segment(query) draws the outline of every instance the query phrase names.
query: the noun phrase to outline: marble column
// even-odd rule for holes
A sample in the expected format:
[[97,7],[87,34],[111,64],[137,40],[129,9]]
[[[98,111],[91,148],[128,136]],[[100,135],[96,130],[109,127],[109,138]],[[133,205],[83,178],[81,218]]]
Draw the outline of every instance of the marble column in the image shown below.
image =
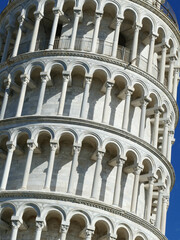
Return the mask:
[[20,117],[22,113],[24,102],[26,92],[27,86],[27,85],[29,82],[29,77],[26,75],[24,74],[20,76],[22,84],[21,88],[21,92],[20,93],[18,105],[16,113],[16,117]]
[[27,187],[29,177],[32,161],[34,151],[37,146],[34,141],[35,140],[29,140],[31,139],[27,140],[28,153],[26,163],[24,175],[21,189],[26,189]]
[[129,121],[129,115],[131,100],[131,96],[133,92],[133,90],[131,89],[127,89],[126,94],[125,100],[124,111],[123,117],[122,128],[123,130],[127,130]]
[[141,107],[141,116],[140,120],[139,133],[139,137],[143,139],[144,139],[145,126],[146,118],[146,108],[150,100],[146,99],[145,99],[140,103],[142,104]]
[[159,121],[160,113],[159,109],[155,109],[154,112],[154,125],[153,129],[152,142],[153,147],[157,148],[158,141],[159,127]]
[[12,227],[11,240],[17,240],[17,238],[18,230],[22,223],[18,220],[12,220],[11,223],[12,223]]
[[29,52],[33,52],[35,51],[36,43],[38,35],[39,30],[40,22],[43,17],[42,13],[38,11],[36,11],[35,13],[34,11],[35,21],[34,28],[31,41]]
[[108,121],[108,108],[110,104],[111,100],[111,90],[113,86],[113,83],[109,82],[106,82],[106,92],[105,97],[103,110],[102,123],[106,123],[107,125]]
[[61,233],[60,240],[66,240],[67,233],[69,228],[69,226],[67,225],[62,224],[61,227]]
[[147,72],[150,74],[152,74],[153,58],[154,54],[155,41],[157,37],[156,35],[152,33],[151,36],[149,50],[148,59]]
[[80,146],[73,146],[73,158],[71,166],[70,174],[69,179],[68,188],[67,192],[69,193],[73,193],[74,185],[74,178],[76,173],[76,169],[78,165],[78,159],[81,148]]
[[7,145],[8,152],[5,165],[3,173],[2,180],[0,188],[1,190],[5,190],[6,188],[9,175],[11,164],[13,155],[15,148],[15,144],[14,146],[13,142],[9,141],[5,144]]
[[177,90],[178,86],[179,74],[179,68],[175,68],[174,73],[173,88],[173,96],[176,101],[177,98]]
[[13,57],[17,56],[19,48],[22,35],[22,31],[23,25],[25,18],[25,16],[21,15],[23,16],[21,16],[18,18],[19,26],[16,38],[16,41],[15,42],[13,51],[12,56]]
[[4,49],[1,61],[1,63],[5,61],[6,61],[8,53],[9,48],[12,35],[12,31],[13,33],[12,29],[13,29],[11,25],[9,25],[6,27],[7,31],[7,37],[6,37]]
[[162,51],[161,60],[160,66],[159,81],[163,84],[164,84],[165,70],[166,61],[166,57],[167,47],[165,43],[162,47]]
[[136,65],[136,61],[137,55],[138,46],[139,32],[141,28],[141,26],[137,25],[135,26],[134,35],[132,48],[131,61],[133,65]]
[[102,161],[104,154],[104,152],[100,151],[98,151],[97,155],[97,159],[96,163],[94,176],[92,190],[91,194],[91,198],[98,199],[99,195],[99,188],[101,177],[101,167]]
[[43,221],[36,221],[36,227],[35,240],[40,240],[41,239],[42,229],[43,229],[45,225]]
[[156,228],[160,229],[161,218],[162,208],[162,201],[164,189],[164,187],[159,187],[158,201],[157,206],[156,218],[155,227],[158,227]]
[[91,52],[95,53],[96,51],[98,39],[99,30],[102,17],[103,14],[100,12],[96,12],[95,14],[96,20],[95,18],[95,23],[92,42],[91,48]]
[[174,142],[175,141],[174,136],[174,131],[169,131],[168,134],[167,149],[166,157],[169,161],[170,163],[171,161],[171,157],[172,145]]
[[147,196],[147,200],[145,214],[145,218],[149,223],[151,215],[152,204],[153,190],[155,179],[154,177],[150,177],[148,178],[149,184]]
[[169,197],[167,196],[163,196],[162,201],[162,212],[161,221],[161,225],[160,229],[162,233],[163,234],[165,235],[166,230],[166,226],[167,212],[169,204]]
[[86,229],[85,232],[85,240],[92,240],[93,234],[94,234],[94,230],[88,229]]
[[117,17],[116,20],[116,26],[114,34],[113,44],[112,51],[112,57],[116,57],[117,55],[118,46],[119,38],[121,36],[119,36],[121,24],[123,20],[122,18]]
[[63,115],[64,108],[66,97],[67,90],[69,79],[70,81],[70,73],[63,73],[63,83],[62,90],[61,94],[60,99],[58,110],[58,115]]
[[79,21],[81,14],[81,9],[74,8],[74,19],[73,23],[74,22],[72,30],[72,33],[70,43],[70,50],[74,50],[75,46],[76,37],[78,28]]
[[169,120],[165,120],[164,123],[164,129],[163,136],[162,149],[162,153],[165,157],[166,156],[167,150],[167,148],[168,134],[170,122]]
[[11,80],[8,78],[4,81],[5,89],[2,105],[1,107],[0,120],[4,119],[5,114],[7,106],[9,96],[10,92],[10,88]]
[[0,51],[2,51],[3,39],[3,31],[2,33],[0,29]]
[[54,45],[54,43],[56,35],[58,25],[59,19],[61,12],[59,8],[53,8],[54,16],[53,27],[52,25],[51,35],[50,37],[48,49],[51,50],[53,49]]
[[41,78],[41,86],[40,91],[39,98],[37,106],[36,114],[39,115],[41,115],[42,108],[44,100],[45,92],[47,83],[50,79],[49,75],[45,72],[41,72],[40,74]]
[[121,185],[122,174],[123,166],[126,160],[127,159],[122,158],[118,158],[116,164],[116,169],[117,167],[116,174],[115,186],[114,190],[113,205],[117,205],[118,206],[120,201]]
[[143,169],[142,167],[138,166],[134,169],[134,179],[133,190],[132,194],[131,207],[131,211],[132,213],[136,213],[137,202],[138,196],[139,184],[139,180],[140,174]]
[[173,57],[171,57],[169,58],[170,62],[169,68],[168,83],[168,89],[172,94],[173,81],[174,69],[175,63],[175,59],[177,58]]
[[81,118],[85,118],[86,117],[85,115],[86,113],[88,100],[89,96],[90,88],[92,80],[92,77],[90,76],[85,76],[85,87],[83,97],[82,103],[80,116]]
[[48,164],[48,168],[46,177],[44,189],[49,190],[50,190],[50,188],[52,177],[53,170],[55,158],[55,154],[58,147],[58,142],[56,141],[52,141],[51,139],[50,144],[50,158]]

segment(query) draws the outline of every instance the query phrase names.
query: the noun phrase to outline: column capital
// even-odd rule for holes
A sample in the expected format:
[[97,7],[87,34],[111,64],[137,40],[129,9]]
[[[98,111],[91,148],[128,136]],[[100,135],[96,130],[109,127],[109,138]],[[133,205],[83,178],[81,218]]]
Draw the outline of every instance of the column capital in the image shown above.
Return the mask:
[[105,153],[104,151],[100,150],[97,151],[97,156],[100,161],[103,157]]
[[67,233],[68,229],[69,229],[69,225],[61,224],[60,231],[62,233]]
[[143,166],[141,165],[137,165],[139,166],[135,166],[134,169],[134,174],[136,175],[140,175],[141,171],[143,170]]
[[81,149],[81,146],[77,145],[73,145],[73,151],[79,153],[80,153]]
[[87,237],[91,238],[94,233],[94,230],[88,229],[86,229],[85,232],[86,239]]
[[132,87],[127,87],[126,91],[126,95],[132,95],[134,91],[134,88]]
[[14,220],[11,220],[12,227],[17,229],[21,226],[22,222],[21,221],[17,219],[12,219]]
[[165,43],[161,45],[161,49],[164,50],[166,50],[168,47],[169,46]]
[[14,151],[16,147],[15,146],[13,142],[12,141],[8,141],[7,140],[6,145],[9,151]]
[[170,56],[169,59],[172,64],[173,62],[174,64],[175,60],[177,60],[177,57],[174,55],[175,56]]
[[152,184],[153,185],[156,180],[156,177],[155,176],[152,176],[148,177],[149,184]]
[[45,225],[44,221],[40,220],[36,220],[36,226],[37,230],[42,230],[43,229]]
[[106,86],[109,90],[110,89],[113,87],[114,83],[109,81],[106,82]]
[[35,150],[33,149],[37,148],[37,144],[33,141],[35,140],[29,139],[27,141],[27,147],[31,150]]
[[96,18],[101,18],[103,16],[103,12],[97,11],[95,13]]
[[90,75],[85,75],[85,82],[91,84],[92,80],[92,76]]
[[56,151],[58,147],[58,141],[52,140],[50,140],[50,146],[52,151]]
[[25,74],[21,74],[23,75],[20,75],[21,81],[23,83],[28,84],[30,79],[29,80],[29,76]]
[[24,22],[25,18],[25,16],[24,15],[20,15],[18,18],[19,25],[20,24],[22,24]]
[[135,24],[134,27],[135,31],[137,31],[141,30],[142,26],[143,25]]
[[156,39],[158,36],[158,34],[153,32],[151,34],[151,38]]
[[41,72],[40,74],[41,80],[42,82],[46,82],[50,80],[50,77],[47,72]]
[[171,123],[170,119],[167,119],[163,121],[165,126],[168,126],[169,127]]
[[168,206],[169,204],[169,196],[163,196],[162,201],[162,202],[167,204]]
[[38,19],[39,21],[44,17],[42,13],[40,11],[36,11],[35,10],[34,15],[37,21]]
[[63,12],[59,9],[61,8],[54,7],[53,10],[54,15],[63,15]]
[[73,11],[74,9],[74,14],[79,17],[81,16],[82,10],[81,8],[75,7],[74,7]]
[[69,81],[70,80],[70,76],[71,76],[69,71],[63,71],[62,73],[64,82],[65,81]]
[[146,107],[148,104],[152,99],[149,97],[145,97],[140,101],[141,105],[144,105]]
[[120,26],[124,19],[125,18],[119,17],[117,15],[116,20],[116,26]]
[[128,158],[123,157],[125,158],[119,156],[117,159],[116,164],[118,166],[123,166],[127,159]]
[[11,83],[11,79],[9,78],[8,78],[4,80],[4,84],[6,88],[9,88]]

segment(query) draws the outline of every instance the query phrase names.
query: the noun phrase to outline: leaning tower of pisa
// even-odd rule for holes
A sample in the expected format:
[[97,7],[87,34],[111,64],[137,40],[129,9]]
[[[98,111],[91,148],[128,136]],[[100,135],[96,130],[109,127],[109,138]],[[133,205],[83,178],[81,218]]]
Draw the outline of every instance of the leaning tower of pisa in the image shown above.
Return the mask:
[[176,17],[168,2],[163,0],[15,0],[11,0],[0,16],[0,167],[0,240],[165,240],[166,217],[170,193],[175,181],[175,176],[171,161],[171,148],[174,141],[174,131],[178,118],[176,99],[180,67],[179,63],[180,55],[179,49],[180,37]]

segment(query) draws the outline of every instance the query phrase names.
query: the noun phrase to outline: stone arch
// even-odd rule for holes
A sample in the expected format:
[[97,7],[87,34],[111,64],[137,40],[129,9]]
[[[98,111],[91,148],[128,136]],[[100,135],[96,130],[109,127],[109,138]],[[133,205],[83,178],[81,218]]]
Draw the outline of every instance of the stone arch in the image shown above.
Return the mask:
[[6,203],[2,203],[0,209],[0,211],[1,217],[5,209],[9,208],[12,209],[14,217],[17,213],[17,206],[16,208],[15,204],[8,202],[4,202]]
[[41,0],[39,3],[38,10],[39,8],[40,12],[42,12],[43,15],[44,13],[45,5],[50,2],[53,2],[54,4],[54,8],[57,4],[57,0]]
[[42,127],[44,126],[40,127],[39,127],[35,129],[32,133],[32,139],[36,139],[36,142],[38,138],[40,133],[44,133],[42,132],[49,134],[52,140],[53,139],[54,139],[55,134],[54,133],[53,129],[52,129],[48,127]]
[[[79,3],[82,5],[80,6],[83,10],[84,5],[88,3],[93,5],[94,3],[95,5],[95,11],[97,11],[99,3],[97,0],[85,0]],[[93,7],[94,9],[94,6]]]
[[35,62],[33,62],[27,66],[24,73],[28,75],[29,76],[30,76],[34,69],[38,68],[42,70],[40,71],[44,71],[45,65],[44,63],[39,61],[40,62],[33,61]]
[[10,73],[11,81],[14,82],[14,80],[17,74],[19,73],[24,74],[25,70],[22,64],[21,66],[17,66],[14,68],[13,69]]
[[27,208],[31,208],[35,210],[37,214],[38,217],[40,217],[40,215],[41,211],[39,206],[37,205],[39,204],[31,203],[25,203],[18,208],[16,216],[20,216],[18,217],[22,218],[24,212]]
[[55,137],[53,138],[58,139],[60,139],[62,135],[66,134],[70,134],[73,138],[74,139],[74,143],[78,142],[78,135],[76,131],[72,129],[68,128],[63,128],[59,130],[55,133]]
[[148,88],[144,82],[140,80],[136,80],[133,84],[134,84],[133,87],[134,88],[137,86],[141,87],[143,91],[143,95],[146,96],[148,96],[149,93],[148,90],[149,92]]
[[133,13],[134,17],[134,23],[140,22],[138,21],[139,17],[139,12],[135,7],[134,9],[131,5],[125,4],[123,5],[122,6],[122,14],[125,19],[125,14],[127,11],[131,11]]
[[89,66],[86,64],[80,61],[76,61],[78,62],[73,62],[68,65],[67,70],[71,71],[72,73],[74,69],[79,67],[80,68],[84,69],[85,74],[89,73]]
[[12,133],[12,138],[11,136],[12,141],[16,142],[18,138],[21,133],[26,133],[27,134],[29,139],[31,139],[31,134],[32,136],[31,130],[27,128],[23,128],[23,127],[18,129]]
[[156,33],[157,31],[157,24],[154,18],[151,18],[153,17],[149,14],[148,13],[147,11],[146,14],[141,15],[141,17],[140,22],[142,26],[143,22],[143,21],[145,18],[149,20],[151,24],[152,28],[151,27],[152,33]]
[[90,70],[89,74],[94,75],[98,70],[98,72],[102,72],[102,73],[106,79],[111,79],[111,73],[109,69],[105,67],[100,65],[95,65],[97,66],[92,66],[92,68]]
[[[112,7],[111,6],[113,7],[111,8],[114,8],[115,12],[115,16],[117,16],[120,11],[120,4],[118,4],[118,2],[111,0],[112,1],[107,0],[103,3],[102,4],[100,10],[101,11],[103,12],[105,7],[108,6]],[[111,10],[113,11],[113,9]]]
[[59,66],[57,67],[62,67],[63,70],[66,70],[67,68],[67,66],[65,62],[60,60],[53,60],[55,61],[51,61],[46,64],[44,69],[45,73],[46,71],[49,75],[50,73],[54,67]]
[[69,221],[71,220],[73,216],[79,215],[82,216],[82,219],[83,217],[86,223],[86,226],[90,226],[91,224],[91,217],[88,213],[84,211],[79,209],[74,209],[76,210],[70,210],[72,211],[68,212],[66,220],[67,222],[71,222]]
[[124,240],[127,240],[132,239],[132,231],[130,227],[126,224],[122,223],[124,224],[121,224],[116,227],[116,231],[115,231],[117,235],[117,240],[122,240],[120,239]]
[[109,218],[104,216],[98,215],[99,216],[94,216],[96,217],[92,218],[92,225],[95,229],[95,225],[99,222],[103,222],[107,229],[107,234],[110,233],[114,233],[114,227],[113,223]]
[[140,232],[138,232],[135,237],[134,240],[148,240],[148,239],[144,233]]
[[[141,162],[141,155],[137,149],[131,146],[129,146],[125,151],[125,155],[127,156],[127,160],[128,160],[128,157],[132,158],[134,162],[134,164],[137,164]],[[126,160],[126,162],[127,164],[128,162]]]
[[35,11],[39,10],[38,9],[39,2],[35,1],[31,2],[28,2],[26,6],[26,18],[27,18],[30,10],[34,8],[37,9]]
[[99,149],[100,148],[102,147],[102,139],[100,137],[100,135],[99,137],[96,133],[92,132],[89,132],[87,131],[83,133],[79,136],[78,141],[79,144],[82,144],[83,140],[88,137],[92,137],[95,141]]
[[112,144],[116,147],[118,155],[123,155],[123,151],[124,153],[123,148],[123,147],[121,143],[115,139],[110,138],[105,140],[104,140],[102,144],[102,149],[106,149],[106,147],[108,144]]
[[56,211],[62,218],[62,222],[66,220],[66,211],[61,207],[53,205],[48,205],[50,206],[46,206],[42,211],[40,217],[45,220],[45,219],[50,212],[52,211]]
[[112,79],[115,79],[119,77],[124,79],[128,88],[129,87],[132,85],[132,81],[128,74],[127,74],[123,72],[119,71],[112,74]]

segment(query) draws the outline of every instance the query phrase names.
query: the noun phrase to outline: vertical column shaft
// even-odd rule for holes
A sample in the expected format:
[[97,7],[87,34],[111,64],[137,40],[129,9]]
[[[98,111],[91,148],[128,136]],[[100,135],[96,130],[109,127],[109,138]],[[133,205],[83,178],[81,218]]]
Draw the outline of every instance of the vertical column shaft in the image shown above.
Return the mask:
[[138,46],[139,32],[141,28],[142,27],[137,25],[135,26],[134,35],[132,49],[131,61],[133,61],[133,63],[131,64],[135,65],[136,63],[135,58],[136,60],[137,54]]
[[138,193],[139,185],[139,180],[140,174],[142,170],[142,168],[138,166],[138,167],[135,168],[134,173],[134,180],[133,191],[132,195],[131,208],[131,212],[135,213],[136,212],[137,202]]
[[39,115],[41,114],[43,104],[44,100],[45,93],[47,82],[50,78],[49,77],[47,74],[48,73],[42,72],[40,73],[41,79],[41,87],[40,91],[39,98],[37,106],[36,114]]
[[129,116],[130,106],[131,100],[131,96],[133,92],[132,90],[128,89],[127,88],[126,95],[124,109],[123,119],[122,128],[122,129],[127,130],[129,121]]
[[162,48],[162,52],[161,59],[160,68],[159,79],[162,84],[164,84],[165,69],[166,59],[167,46],[165,45],[163,45]]
[[4,81],[5,87],[6,85],[3,99],[3,102],[1,108],[0,120],[4,119],[5,114],[7,106],[9,96],[10,90],[10,83],[11,83],[10,79],[7,79]]
[[92,240],[92,239],[94,232],[94,231],[90,229],[86,229],[85,232],[85,240]]
[[79,9],[74,9],[74,17],[75,15],[74,19],[74,23],[73,25],[71,38],[70,45],[70,49],[73,50],[74,50],[76,37],[77,33],[77,32],[79,21],[81,14],[81,10]]
[[18,56],[17,55],[19,48],[22,34],[22,30],[25,17],[24,16],[20,16],[19,20],[18,18],[19,24],[19,26],[17,34],[15,43],[12,55],[12,57]]
[[146,108],[149,101],[148,99],[144,99],[142,102],[141,109],[141,113],[140,124],[139,133],[139,137],[143,139],[144,137],[145,126],[146,116]]
[[87,104],[89,95],[90,87],[92,81],[92,77],[87,77],[86,75],[85,80],[85,87],[83,97],[82,103],[80,116],[81,118],[85,118],[85,112],[87,108]]
[[79,154],[81,149],[80,146],[74,146],[73,149],[73,158],[71,166],[70,175],[69,179],[68,188],[67,192],[70,193],[74,192],[73,191],[74,178],[76,171],[77,166],[78,164],[78,160]]
[[152,72],[153,59],[154,51],[155,43],[156,35],[152,34],[151,37],[149,50],[148,59],[147,71],[150,75]]
[[41,238],[42,230],[44,227],[44,222],[42,221],[36,221],[36,227],[35,240],[40,240]]
[[27,75],[22,75],[21,76],[20,75],[22,84],[21,88],[21,92],[20,93],[18,105],[16,113],[16,117],[17,117],[21,116],[24,103],[25,95],[28,82],[29,84],[29,79]]
[[121,186],[122,172],[123,166],[125,162],[125,159],[121,158],[120,157],[117,161],[117,166],[116,164],[117,168],[116,175],[115,186],[114,191],[113,204],[115,205],[119,205],[120,198]]
[[179,68],[175,68],[174,76],[173,85],[173,96],[175,99],[176,101],[177,97],[177,90],[178,86],[179,74]]
[[58,143],[53,141],[50,141],[50,148],[51,146],[50,154],[50,158],[48,164],[48,169],[46,178],[45,182],[45,186],[44,189],[49,190],[50,188],[51,181],[52,177],[53,169],[54,165],[55,155],[58,145]]
[[145,214],[145,218],[148,222],[150,221],[151,211],[152,205],[153,189],[155,179],[154,177],[150,177],[149,180],[148,194],[147,198],[146,209]]
[[0,189],[3,190],[7,189],[6,188],[9,175],[11,164],[13,155],[15,148],[14,144],[13,143],[9,141],[9,142],[6,143],[8,150],[8,152],[5,165],[3,173],[1,185]]
[[53,9],[54,15],[54,19],[52,29],[50,38],[49,45],[48,49],[51,50],[53,49],[55,39],[58,25],[59,18],[61,11],[60,13],[60,9],[56,8]]
[[104,152],[98,151],[97,158],[97,160],[95,168],[95,172],[93,182],[91,197],[97,199],[98,197],[98,193],[100,181],[101,165],[102,159],[104,155]]
[[22,223],[18,220],[12,220],[12,227],[11,240],[17,240],[17,238],[18,230]]
[[167,121],[164,121],[164,131],[163,136],[162,149],[162,153],[165,157],[166,156],[167,150],[167,144],[168,136],[169,124],[169,120],[165,120]]
[[171,163],[171,158],[172,144],[174,140],[174,132],[173,131],[169,131],[168,134],[167,149],[166,157]]
[[2,57],[1,62],[4,62],[6,59],[8,54],[8,50],[9,48],[10,42],[12,35],[12,28],[9,24],[7,27],[7,32],[8,30],[6,39],[3,53]]
[[158,109],[155,110],[154,121],[154,126],[153,130],[152,143],[153,147],[157,148],[158,140],[159,126],[159,117],[160,113]]
[[63,83],[61,95],[59,105],[58,111],[58,115],[63,115],[64,108],[66,96],[68,84],[70,77],[70,75],[68,74],[63,74]]
[[121,24],[123,20],[123,19],[117,17],[116,22],[116,29],[115,27],[114,37],[112,51],[112,57],[116,57],[117,53],[118,46],[119,36]]
[[155,225],[159,230],[160,228],[161,219],[162,207],[162,201],[163,193],[163,189],[164,188],[160,187],[158,198],[157,211],[156,216],[156,220]]
[[111,91],[113,84],[114,83],[108,82],[106,84],[106,91],[104,103],[103,112],[102,122],[104,123],[108,123],[108,107],[110,103],[111,99]]
[[102,19],[102,13],[98,12],[97,11],[95,17],[96,15],[96,17],[94,29],[92,43],[91,48],[91,52],[96,52],[97,43],[99,31],[101,19]]
[[166,221],[167,217],[168,203],[169,201],[168,197],[164,196],[163,195],[162,204],[162,209],[161,224],[161,229],[160,227],[162,234],[166,235],[165,234],[166,230]]
[[29,177],[31,166],[33,155],[34,149],[37,147],[33,140],[28,140],[27,143],[28,149],[28,153],[26,163],[24,175],[22,185],[22,189],[26,189],[27,187]]
[[169,68],[168,83],[168,90],[172,93],[173,79],[174,69],[175,61],[175,57],[170,57],[170,64]]
[[61,233],[60,240],[66,240],[66,237],[69,227],[68,225],[61,225]]
[[33,33],[30,46],[29,52],[33,52],[35,51],[36,43],[38,35],[39,30],[40,22],[43,17],[43,15],[39,12],[35,11],[37,12],[34,12],[35,17],[35,21]]

